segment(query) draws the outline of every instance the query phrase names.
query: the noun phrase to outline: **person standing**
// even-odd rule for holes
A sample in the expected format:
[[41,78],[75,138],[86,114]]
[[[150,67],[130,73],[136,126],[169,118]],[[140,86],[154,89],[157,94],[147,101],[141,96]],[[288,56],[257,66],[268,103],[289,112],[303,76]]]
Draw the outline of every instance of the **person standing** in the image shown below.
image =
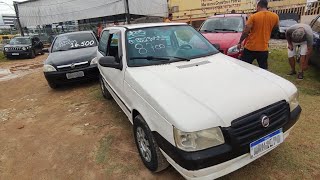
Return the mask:
[[173,14],[171,12],[168,17],[169,18],[166,18],[164,22],[169,23],[171,22],[173,18]]
[[297,77],[299,80],[303,80],[303,73],[308,67],[308,62],[312,51],[313,45],[313,32],[310,26],[306,24],[296,24],[287,29],[286,33],[286,37],[288,44],[288,55],[289,63],[291,67],[291,72],[287,75],[293,75],[297,74],[295,68],[295,58],[297,47],[300,46],[300,70],[298,73]]
[[100,39],[100,37],[103,30],[102,24],[100,23],[98,23],[97,30],[97,37],[99,41]]
[[279,19],[278,15],[274,13],[267,10],[268,6],[268,0],[260,0],[257,4],[257,12],[251,15],[250,16],[247,22],[244,30],[238,44],[238,49],[241,49],[242,43],[246,38],[246,44],[245,44],[243,53],[242,60],[248,63],[252,64],[255,59],[258,61],[259,67],[264,69],[268,69],[268,44],[271,36],[271,32],[279,26]]

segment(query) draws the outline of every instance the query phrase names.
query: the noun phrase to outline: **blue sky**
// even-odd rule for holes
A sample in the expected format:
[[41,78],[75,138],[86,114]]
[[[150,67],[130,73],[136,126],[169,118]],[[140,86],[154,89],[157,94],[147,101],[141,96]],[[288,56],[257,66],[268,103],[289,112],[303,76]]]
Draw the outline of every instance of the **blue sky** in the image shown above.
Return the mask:
[[[10,9],[13,8],[13,0],[0,0],[0,7],[0,14],[14,14],[14,10]],[[11,7],[12,8],[8,7],[9,6],[5,4],[3,4],[6,3],[10,5]],[[17,1],[26,1],[24,0],[14,0]],[[5,2],[3,3],[1,3],[1,2]]]

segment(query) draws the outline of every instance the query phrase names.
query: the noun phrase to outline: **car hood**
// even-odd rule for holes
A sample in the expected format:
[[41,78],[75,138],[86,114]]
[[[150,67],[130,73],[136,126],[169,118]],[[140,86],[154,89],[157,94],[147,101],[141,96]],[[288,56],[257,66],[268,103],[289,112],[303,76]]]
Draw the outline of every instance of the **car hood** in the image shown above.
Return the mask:
[[45,64],[48,64],[56,66],[61,65],[69,64],[86,61],[90,61],[95,57],[97,56],[97,47],[89,47],[87,48],[77,49],[66,51],[56,52],[50,53],[46,61],[45,60]]
[[215,55],[203,58],[195,59],[189,62],[179,62],[163,65],[128,68],[126,72],[126,81],[133,89],[174,126],[181,130],[188,132],[196,131],[213,127],[226,127],[230,126],[232,121],[238,118],[282,100],[288,101],[288,97],[297,91],[296,87],[291,83],[267,71],[219,53]]
[[204,37],[205,37],[209,40],[211,44],[218,44],[220,45],[220,49],[228,49],[233,46],[237,44],[239,42],[241,35],[241,33],[204,33],[206,32],[202,33]]

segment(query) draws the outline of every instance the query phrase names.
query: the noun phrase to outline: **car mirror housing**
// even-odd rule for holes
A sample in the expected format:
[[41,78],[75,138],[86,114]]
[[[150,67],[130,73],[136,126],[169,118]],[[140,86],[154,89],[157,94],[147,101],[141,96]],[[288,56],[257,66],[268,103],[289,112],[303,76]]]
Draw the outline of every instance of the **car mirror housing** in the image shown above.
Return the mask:
[[122,70],[122,65],[120,63],[116,62],[116,58],[112,56],[104,56],[106,57],[101,57],[99,60],[99,64],[104,67],[107,67],[117,69]]

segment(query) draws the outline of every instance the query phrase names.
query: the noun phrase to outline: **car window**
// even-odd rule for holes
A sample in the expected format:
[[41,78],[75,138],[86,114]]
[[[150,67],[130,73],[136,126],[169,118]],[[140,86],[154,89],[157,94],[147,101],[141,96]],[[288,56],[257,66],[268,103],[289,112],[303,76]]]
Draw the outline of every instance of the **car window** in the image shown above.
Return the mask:
[[293,20],[281,20],[279,24],[281,27],[289,27],[293,25],[297,24],[297,21]]
[[121,46],[120,39],[120,32],[116,32],[114,33],[113,33],[109,35],[109,39],[107,49],[107,56],[112,56],[116,58],[116,61],[120,61],[119,56],[119,47]]
[[218,52],[202,35],[193,28],[187,25],[183,26],[172,26],[154,27],[128,30],[126,34],[127,54],[128,66],[142,66],[158,64],[165,63],[162,59],[153,59],[150,61],[148,57],[153,57],[170,58],[173,62],[177,57],[190,59],[207,56]]
[[63,51],[65,51],[75,49],[85,48],[97,46],[97,43],[95,38],[93,34],[91,33],[76,33],[74,34],[65,34],[61,35],[56,38],[52,47],[52,52]]
[[243,30],[244,25],[243,18],[241,17],[217,17],[215,18],[211,18],[205,21],[203,25],[200,30],[201,31],[229,31],[227,30],[242,32]]
[[320,33],[320,17],[318,17],[316,21],[313,23],[312,28],[313,31]]
[[109,36],[109,31],[103,31],[102,35],[101,36],[98,49],[99,49],[100,53],[104,55],[105,56],[106,56],[107,44],[108,44]]
[[26,45],[31,44],[31,42],[30,38],[27,38],[20,37],[16,38],[13,38],[12,41],[11,39],[9,44],[12,45]]

